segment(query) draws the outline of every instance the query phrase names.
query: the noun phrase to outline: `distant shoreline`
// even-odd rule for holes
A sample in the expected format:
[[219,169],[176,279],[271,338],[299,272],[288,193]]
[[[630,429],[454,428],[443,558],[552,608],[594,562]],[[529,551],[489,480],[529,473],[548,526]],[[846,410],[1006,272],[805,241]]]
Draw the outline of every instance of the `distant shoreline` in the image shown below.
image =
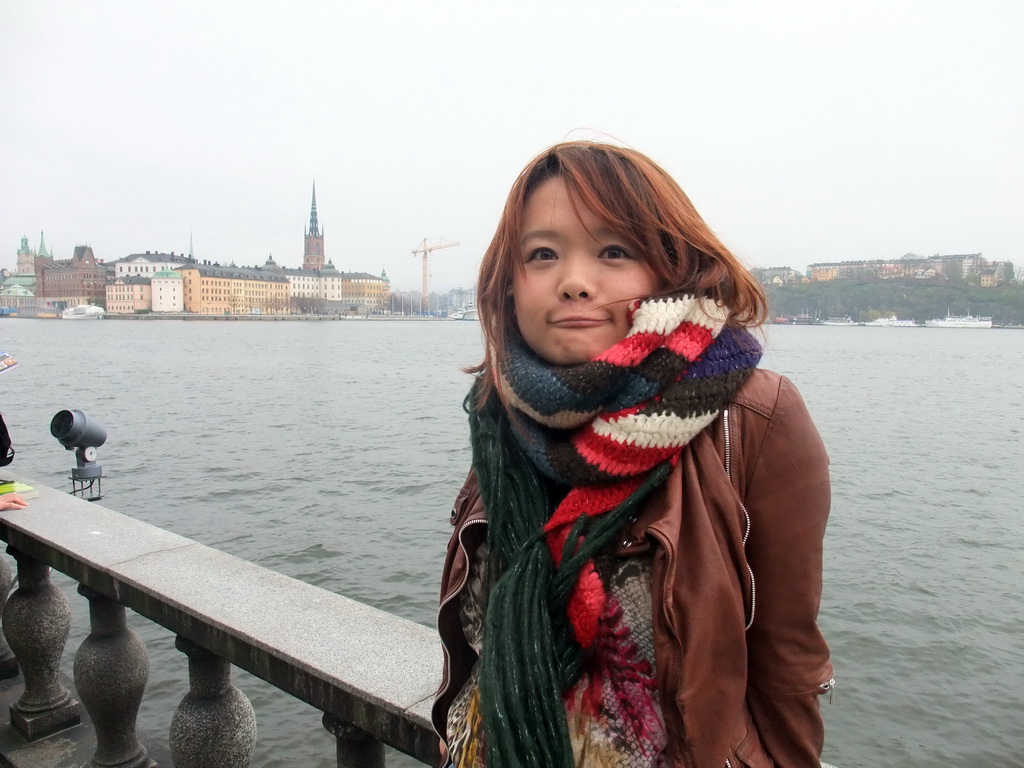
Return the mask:
[[[196,321],[344,321],[412,321],[416,322],[433,321],[445,321],[449,319],[426,316],[376,315],[368,316],[320,315],[252,315],[243,314],[231,315],[209,315],[185,313],[150,313],[148,314],[106,314],[102,320],[173,320]],[[30,319],[61,320],[58,315],[38,317],[24,317],[11,314],[3,319]]]
[[114,315],[109,313],[102,319],[107,320],[161,320],[168,319],[194,321],[320,321],[438,321],[442,318],[424,316],[381,315],[361,316],[331,315],[286,315],[256,314],[208,315],[188,313],[150,313],[148,314]]

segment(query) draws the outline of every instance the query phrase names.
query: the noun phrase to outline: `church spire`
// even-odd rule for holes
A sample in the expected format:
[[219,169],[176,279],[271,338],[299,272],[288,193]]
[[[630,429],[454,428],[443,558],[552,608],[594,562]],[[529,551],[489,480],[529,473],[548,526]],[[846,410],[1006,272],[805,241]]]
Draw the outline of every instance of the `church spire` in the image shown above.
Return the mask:
[[303,269],[318,271],[325,269],[324,233],[319,224],[317,214],[315,183],[315,177],[313,181],[312,198],[309,226],[304,239],[304,246]]
[[314,178],[312,190],[312,199],[309,229],[308,235],[311,237],[319,237],[320,233],[318,224],[315,189],[315,180]]
[[48,257],[51,255],[47,252],[44,241],[43,232],[42,230],[40,233],[40,245],[38,251],[38,255],[44,257]]

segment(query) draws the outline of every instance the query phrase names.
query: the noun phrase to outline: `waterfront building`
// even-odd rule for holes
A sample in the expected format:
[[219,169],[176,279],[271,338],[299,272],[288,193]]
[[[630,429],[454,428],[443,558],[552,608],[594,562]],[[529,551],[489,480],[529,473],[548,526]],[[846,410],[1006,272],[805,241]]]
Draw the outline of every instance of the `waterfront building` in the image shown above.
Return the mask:
[[15,312],[20,315],[27,314],[32,315],[37,314],[33,311],[26,310],[34,310],[36,306],[36,300],[34,295],[31,290],[21,285],[16,284],[6,285],[0,291],[0,308],[17,311]]
[[341,293],[340,303],[346,312],[360,314],[382,314],[390,301],[390,282],[384,271],[380,277],[365,272],[348,272],[340,273]]
[[56,307],[46,300],[37,297],[38,283],[36,268],[49,260],[50,256],[41,233],[39,251],[30,248],[27,237],[22,236],[17,254],[16,271],[12,273],[5,270],[0,278],[0,309],[5,310],[7,314],[16,314],[23,317],[55,316],[62,307]]
[[151,278],[139,275],[129,275],[116,278],[106,286],[106,310],[108,314],[131,314],[150,311],[152,307]]
[[995,285],[1000,282],[998,275],[1006,273],[1005,262],[986,262],[981,253],[923,256],[908,253],[899,259],[887,260],[863,260],[810,264],[809,268],[810,278],[814,282],[849,279],[932,279],[941,277],[950,280],[967,280],[990,269],[995,270],[996,278],[984,282]]
[[171,269],[165,269],[154,273],[150,279],[151,286],[152,308],[153,313],[180,313],[184,311],[184,279],[181,272]]
[[57,260],[36,255],[36,264],[42,263],[41,269],[37,273],[37,285],[36,296],[53,304],[65,304],[69,306],[101,302],[106,299],[106,271],[103,265],[96,259],[91,246],[80,245],[75,248],[72,258],[68,260]]
[[325,312],[325,301],[321,293],[321,279],[319,270],[301,269],[279,269],[290,283],[290,312],[300,314],[319,314]]
[[290,283],[284,275],[253,268],[225,267],[205,261],[201,263],[191,263],[176,268],[183,276],[183,302],[185,312],[209,315],[232,314],[287,314],[289,309]]
[[796,270],[789,267],[755,267],[750,270],[751,274],[756,280],[763,285],[776,285],[788,283],[799,283],[805,280],[804,276]]
[[5,276],[0,282],[5,289],[17,286],[27,289],[35,296],[37,288],[37,264],[41,268],[43,262],[48,261],[51,257],[45,246],[44,237],[41,231],[40,236],[40,245],[38,250],[33,250],[29,245],[27,236],[22,236],[18,251],[15,271]]
[[113,277],[117,278],[135,275],[149,277],[158,272],[175,268],[193,262],[191,258],[182,254],[154,252],[147,251],[143,253],[132,254],[109,265],[114,269]]
[[27,237],[23,236],[17,256],[17,274],[32,274],[34,277],[36,270],[36,256],[40,257],[44,259],[50,259],[52,256],[52,252],[48,251],[45,245],[43,232],[41,230],[40,235],[40,244],[38,250],[34,251],[29,248]]
[[337,311],[337,306],[332,306],[340,297],[340,275],[329,260],[323,270],[282,268],[270,255],[262,267],[256,269],[283,276],[288,280],[290,288],[289,311],[296,314],[322,314],[329,311]]
[[344,276],[334,266],[329,258],[326,264],[319,274],[321,296],[325,304],[326,311],[333,312],[343,312],[343,284]]
[[322,270],[325,266],[324,235],[319,226],[317,213],[315,189],[315,180],[313,184],[311,208],[309,226],[304,233],[304,246],[303,269],[313,271]]
[[261,270],[283,275],[289,281],[291,290],[290,308],[293,313],[304,314],[371,314],[383,312],[390,296],[390,282],[385,273],[380,277],[360,272],[343,273],[337,270],[330,259],[321,270],[281,268],[270,256]]

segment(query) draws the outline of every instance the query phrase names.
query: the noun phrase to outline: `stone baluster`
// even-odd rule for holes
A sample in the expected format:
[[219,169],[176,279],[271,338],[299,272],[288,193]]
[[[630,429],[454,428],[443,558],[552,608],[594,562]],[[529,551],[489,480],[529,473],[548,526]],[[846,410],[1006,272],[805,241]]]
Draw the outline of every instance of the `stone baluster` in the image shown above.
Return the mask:
[[75,686],[95,728],[97,748],[90,765],[114,768],[155,768],[156,762],[150,759],[136,735],[136,720],[148,677],[149,661],[145,645],[136,633],[127,627],[125,608],[114,600],[84,585],[80,585],[78,592],[89,599],[91,632],[83,642],[75,656],[74,667]]
[[[6,679],[17,676],[19,670],[17,661],[6,640],[3,631],[0,627],[0,679]],[[1,614],[13,581],[13,575],[9,566],[4,558],[0,558],[0,612]]]
[[330,713],[324,713],[322,721],[324,727],[337,738],[337,768],[385,768],[384,744],[356,726],[341,720]]
[[231,667],[227,661],[182,636],[178,636],[175,644],[177,649],[187,654],[189,658],[190,691],[181,701],[172,718],[170,734],[170,751],[175,768],[246,768],[250,764],[256,741],[256,725],[255,714],[249,700],[230,683]]
[[49,580],[49,567],[9,546],[7,550],[17,561],[19,586],[3,608],[3,624],[7,639],[22,669],[25,685],[24,693],[10,709],[11,725],[25,740],[34,741],[80,722],[79,706],[59,680],[59,666],[70,628],[70,606],[66,596]]

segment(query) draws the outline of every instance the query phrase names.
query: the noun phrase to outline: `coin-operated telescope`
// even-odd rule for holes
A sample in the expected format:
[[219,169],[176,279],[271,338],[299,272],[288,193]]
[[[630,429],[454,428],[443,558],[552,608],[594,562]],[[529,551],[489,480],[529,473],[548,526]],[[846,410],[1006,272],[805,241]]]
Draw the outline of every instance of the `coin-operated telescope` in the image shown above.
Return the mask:
[[71,473],[73,488],[72,494],[91,501],[95,501],[101,498],[102,467],[96,461],[99,446],[103,445],[107,437],[106,429],[97,421],[89,417],[81,410],[71,409],[60,411],[51,419],[50,432],[67,450],[75,450],[77,467],[72,468]]

